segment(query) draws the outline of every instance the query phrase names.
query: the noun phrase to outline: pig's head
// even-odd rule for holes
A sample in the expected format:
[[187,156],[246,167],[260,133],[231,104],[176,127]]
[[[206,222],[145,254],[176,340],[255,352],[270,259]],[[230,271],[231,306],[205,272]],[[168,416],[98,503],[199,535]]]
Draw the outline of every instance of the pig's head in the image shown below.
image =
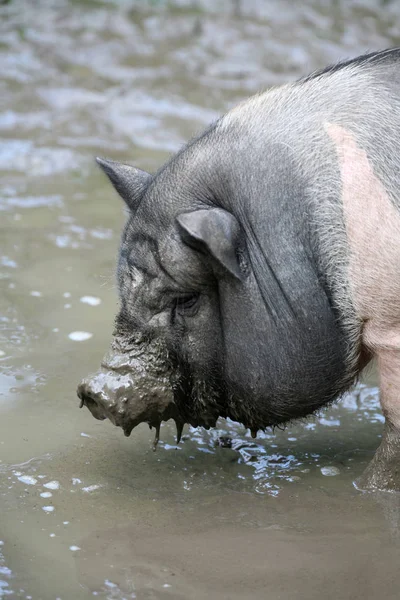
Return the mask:
[[212,129],[177,155],[154,176],[133,167],[105,160],[98,162],[128,207],[129,216],[122,236],[117,275],[120,303],[113,346],[100,372],[79,384],[78,395],[96,418],[108,418],[128,434],[138,423],[146,422],[158,430],[161,420],[176,419],[179,438],[184,423],[210,428],[221,415],[240,422],[255,434],[258,429],[308,415],[336,396],[343,388],[347,342],[331,301],[325,280],[320,273],[304,193],[308,186],[285,145],[273,147],[266,158],[264,145],[256,150],[254,140],[249,147],[261,157],[256,170],[253,157],[233,130],[231,139],[223,145]]
[[227,211],[210,205],[195,181],[188,180],[188,172],[180,178],[187,190],[179,189],[179,177],[172,188],[170,166],[154,177],[136,168],[98,158],[99,163],[127,205],[129,216],[122,236],[117,273],[120,304],[112,346],[98,373],[82,381],[78,389],[81,405],[86,405],[96,419],[108,418],[128,435],[137,424],[145,422],[159,430],[160,421],[172,418],[176,421],[179,440],[184,423],[208,428],[214,426],[218,417],[228,415],[226,393],[223,384],[223,343],[218,282],[222,277],[239,286],[245,275],[239,226],[235,218]]

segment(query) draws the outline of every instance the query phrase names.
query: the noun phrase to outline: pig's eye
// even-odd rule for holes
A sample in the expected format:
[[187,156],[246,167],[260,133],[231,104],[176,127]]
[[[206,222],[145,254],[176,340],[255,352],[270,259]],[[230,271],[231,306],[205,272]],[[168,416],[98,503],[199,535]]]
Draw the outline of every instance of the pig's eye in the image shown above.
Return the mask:
[[194,293],[192,294],[182,295],[175,298],[173,305],[173,311],[180,314],[184,314],[188,316],[193,316],[197,311],[197,305],[200,294]]

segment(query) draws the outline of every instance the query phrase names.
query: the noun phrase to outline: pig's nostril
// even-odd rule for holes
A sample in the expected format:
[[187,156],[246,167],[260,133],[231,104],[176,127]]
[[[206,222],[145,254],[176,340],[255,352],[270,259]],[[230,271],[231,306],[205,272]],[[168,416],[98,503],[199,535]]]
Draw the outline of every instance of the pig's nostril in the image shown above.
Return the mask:
[[89,396],[89,395],[87,391],[87,385],[84,383],[79,384],[79,385],[77,389],[77,395],[80,400],[80,404],[79,407],[81,408],[85,405],[85,401]]
[[80,409],[85,405],[96,419],[102,420],[106,419],[103,408],[99,405],[97,394],[92,391],[86,382],[82,382],[78,387],[77,392],[78,397],[80,400]]
[[84,396],[81,391],[79,387],[78,386],[77,395],[80,400],[79,407],[80,408],[82,408],[83,407],[85,403]]

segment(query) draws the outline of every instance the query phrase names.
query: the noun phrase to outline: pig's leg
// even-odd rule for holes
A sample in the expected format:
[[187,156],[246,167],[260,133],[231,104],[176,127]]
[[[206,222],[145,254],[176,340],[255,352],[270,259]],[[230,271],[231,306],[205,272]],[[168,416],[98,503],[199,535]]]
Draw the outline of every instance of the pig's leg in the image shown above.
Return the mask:
[[385,424],[381,443],[373,459],[356,483],[357,488],[364,490],[375,490],[400,491],[400,325],[398,330],[387,333],[385,345],[376,350],[380,381],[380,399],[383,413],[385,417]]

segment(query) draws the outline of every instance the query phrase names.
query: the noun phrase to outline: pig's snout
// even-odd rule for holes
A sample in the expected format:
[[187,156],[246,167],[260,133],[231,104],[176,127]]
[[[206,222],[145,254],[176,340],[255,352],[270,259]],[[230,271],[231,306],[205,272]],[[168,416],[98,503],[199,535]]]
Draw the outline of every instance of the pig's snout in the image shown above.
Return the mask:
[[128,400],[133,394],[133,390],[131,378],[129,375],[122,376],[112,371],[102,370],[84,380],[78,385],[77,394],[81,401],[80,406],[82,407],[85,405],[96,419],[103,420],[107,418],[114,424],[123,428],[125,433],[133,428],[131,411],[127,410],[127,404]]
[[102,406],[101,397],[101,393],[96,387],[92,385],[92,381],[89,379],[84,379],[79,385],[77,389],[77,394],[80,400],[80,408],[86,406],[94,417],[99,420],[105,420],[107,417],[105,413],[104,406]]
[[170,381],[168,368],[159,360],[159,356],[149,351],[149,346],[145,347],[146,353],[141,345],[132,347],[129,352],[119,352],[112,348],[110,353],[104,359],[100,370],[96,373],[81,381],[77,390],[77,394],[80,399],[80,407],[86,406],[95,418],[101,420],[108,418],[113,424],[122,428],[126,436],[130,435],[134,427],[143,422],[156,429],[155,445],[157,444],[161,421],[166,421],[172,418],[176,421],[178,438],[180,439],[184,422],[178,413]]

